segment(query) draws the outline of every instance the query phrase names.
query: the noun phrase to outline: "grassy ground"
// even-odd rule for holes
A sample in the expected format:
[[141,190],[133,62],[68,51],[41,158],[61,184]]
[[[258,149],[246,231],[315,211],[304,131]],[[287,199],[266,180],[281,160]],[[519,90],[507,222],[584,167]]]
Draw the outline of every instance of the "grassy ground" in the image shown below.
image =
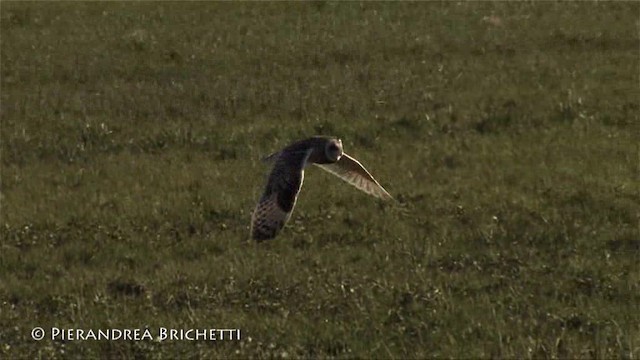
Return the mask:
[[[321,357],[422,358],[426,357],[633,358],[640,356],[639,118],[638,2],[449,3],[15,3],[1,2],[0,357]],[[269,169],[259,159],[294,140],[317,134],[341,136],[347,152],[358,157],[399,202],[385,205],[316,169],[310,169],[292,220],[275,242],[257,245],[248,241],[248,221]],[[34,326],[90,329],[127,328],[241,328],[242,341],[33,341],[29,333]]]

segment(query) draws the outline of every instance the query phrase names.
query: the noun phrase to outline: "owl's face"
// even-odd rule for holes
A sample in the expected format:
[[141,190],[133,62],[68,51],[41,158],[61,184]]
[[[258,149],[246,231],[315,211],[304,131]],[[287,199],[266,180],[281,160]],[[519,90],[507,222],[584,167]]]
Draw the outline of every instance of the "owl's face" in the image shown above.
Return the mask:
[[338,161],[341,157],[343,153],[342,143],[340,139],[330,139],[326,144],[325,149],[325,153],[326,157],[329,162],[334,163]]

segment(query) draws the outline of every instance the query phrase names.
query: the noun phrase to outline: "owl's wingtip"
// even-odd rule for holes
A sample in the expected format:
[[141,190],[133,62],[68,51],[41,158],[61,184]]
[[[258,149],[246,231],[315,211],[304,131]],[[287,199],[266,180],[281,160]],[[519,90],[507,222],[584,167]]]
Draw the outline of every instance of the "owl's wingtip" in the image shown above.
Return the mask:
[[259,231],[252,231],[251,234],[251,240],[255,241],[256,243],[260,243],[265,241],[270,240],[275,238],[275,234],[268,233]]
[[275,152],[267,156],[262,158],[261,161],[268,164],[271,163],[273,163],[280,154],[279,150],[278,152]]
[[397,200],[391,195],[387,192],[385,192],[385,194],[382,198],[383,200],[393,202],[393,203],[397,203]]
[[378,198],[383,199],[381,200],[388,201],[397,202],[397,200],[387,191],[382,186],[378,185],[380,191],[376,194]]
[[270,240],[274,239],[278,234],[278,229],[263,227],[265,226],[256,226],[255,227],[253,223],[250,230],[250,235],[251,239],[257,243],[259,243]]

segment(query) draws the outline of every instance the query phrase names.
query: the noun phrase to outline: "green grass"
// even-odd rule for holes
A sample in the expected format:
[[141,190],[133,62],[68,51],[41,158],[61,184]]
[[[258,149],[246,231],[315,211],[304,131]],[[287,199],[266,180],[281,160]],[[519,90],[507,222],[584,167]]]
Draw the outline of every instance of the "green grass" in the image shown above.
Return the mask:
[[[2,1],[0,10],[1,76],[0,357],[202,357],[519,358],[636,358],[640,356],[639,105],[638,2],[453,3],[18,3]],[[248,240],[248,222],[269,170],[259,159],[295,140],[317,134],[341,136],[347,152],[359,158],[399,203],[386,205],[311,167],[290,224],[275,241],[257,245]],[[127,328],[241,328],[241,342],[32,341],[30,331],[34,326],[92,329]]]

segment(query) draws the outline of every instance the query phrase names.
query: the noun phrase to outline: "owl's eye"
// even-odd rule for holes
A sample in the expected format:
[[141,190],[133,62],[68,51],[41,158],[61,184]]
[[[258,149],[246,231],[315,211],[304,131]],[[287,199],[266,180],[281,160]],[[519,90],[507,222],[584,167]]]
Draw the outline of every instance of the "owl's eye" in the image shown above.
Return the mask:
[[337,151],[339,149],[337,145],[338,144],[333,143],[329,146],[329,150],[333,151]]

